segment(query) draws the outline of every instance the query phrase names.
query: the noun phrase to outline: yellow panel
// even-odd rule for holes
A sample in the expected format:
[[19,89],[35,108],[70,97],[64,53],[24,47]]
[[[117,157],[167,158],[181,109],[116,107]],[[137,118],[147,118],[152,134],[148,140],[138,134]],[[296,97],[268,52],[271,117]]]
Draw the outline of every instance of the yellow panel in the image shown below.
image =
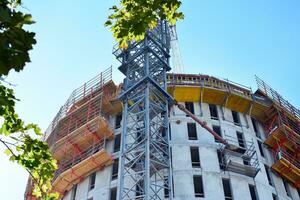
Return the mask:
[[297,188],[299,188],[300,186],[300,184],[297,182],[300,178],[300,169],[295,166],[285,159],[283,158],[282,158],[276,162],[272,165],[272,169],[278,173],[278,174],[287,179],[293,183],[294,183]]
[[65,152],[70,154],[70,152],[73,147],[72,143],[74,144],[77,144],[80,149],[85,149],[89,146],[90,146],[93,141],[95,136],[92,133],[88,132],[87,128],[89,128],[93,133],[95,130],[95,133],[100,139],[103,138],[110,140],[113,139],[113,131],[110,129],[108,124],[106,120],[100,116],[98,116],[84,125],[80,127],[64,137],[59,140],[52,146],[51,150],[54,158],[58,160],[65,159]]
[[219,105],[223,103],[227,95],[228,95],[227,92],[220,90],[213,89],[209,88],[205,88],[203,91],[203,102],[211,104],[214,104]]
[[229,95],[228,101],[226,106],[231,109],[236,111],[239,112],[245,113],[249,109],[251,102],[250,100],[237,95],[231,95],[230,97]]
[[173,92],[173,97],[179,102],[195,102],[200,100],[200,93],[201,89],[197,87],[175,87],[177,88],[173,88],[172,94]]
[[201,92],[202,89],[202,101],[205,103],[221,105],[225,102],[227,96],[229,95],[226,107],[232,110],[239,112],[244,113],[248,112],[252,103],[251,115],[257,119],[262,122],[266,119],[266,114],[264,113],[268,110],[269,106],[264,105],[257,102],[253,102],[253,101],[249,95],[244,96],[241,94],[231,93],[230,96],[227,90],[210,87],[206,87],[202,88],[199,86],[183,86],[180,85],[176,86],[168,86],[168,93],[172,95],[178,102],[200,102]]
[[62,173],[54,180],[52,184],[54,188],[54,190],[59,192],[62,193],[71,189],[73,185],[79,182],[80,181],[80,177],[85,177],[97,169],[110,165],[114,162],[112,158],[105,150],[102,150],[92,155],[86,159],[80,162],[71,168],[67,170]]
[[[284,126],[286,125],[282,126],[281,126],[272,132],[273,133],[269,135],[263,143],[272,148],[278,143],[276,142],[278,142],[282,139],[286,138],[285,131],[284,129],[288,127]],[[296,151],[295,150],[293,143],[288,138],[284,144],[284,145],[292,151]]]

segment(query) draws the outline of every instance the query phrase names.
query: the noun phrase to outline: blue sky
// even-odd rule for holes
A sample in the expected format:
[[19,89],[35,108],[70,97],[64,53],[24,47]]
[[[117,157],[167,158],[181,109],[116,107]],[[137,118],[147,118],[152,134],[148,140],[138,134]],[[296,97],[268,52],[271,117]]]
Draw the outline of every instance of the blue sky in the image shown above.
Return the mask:
[[[300,1],[294,0],[287,1],[275,0],[244,0],[219,1],[203,0],[183,0],[182,10],[185,14],[185,20],[178,23],[177,28],[183,62],[187,73],[199,73],[213,75],[231,80],[256,89],[254,75],[257,75],[266,81],[297,107],[300,107],[299,79],[300,69],[300,14],[299,10]],[[119,84],[123,78],[117,70],[119,64],[111,53],[114,41],[108,29],[103,26],[108,12],[108,8],[117,0],[91,0],[87,1],[79,0],[60,0],[43,1],[23,0],[25,12],[31,12],[36,23],[30,28],[36,32],[37,44],[31,54],[32,60],[21,73],[10,73],[7,80],[17,85],[15,89],[17,97],[22,100],[17,104],[17,111],[26,122],[36,122],[45,130],[59,108],[70,94],[72,90],[107,67],[113,65],[114,79]],[[1,164],[0,175],[0,189],[1,199],[10,200],[22,199],[27,178],[27,173],[13,164],[7,162],[5,156],[0,153]]]

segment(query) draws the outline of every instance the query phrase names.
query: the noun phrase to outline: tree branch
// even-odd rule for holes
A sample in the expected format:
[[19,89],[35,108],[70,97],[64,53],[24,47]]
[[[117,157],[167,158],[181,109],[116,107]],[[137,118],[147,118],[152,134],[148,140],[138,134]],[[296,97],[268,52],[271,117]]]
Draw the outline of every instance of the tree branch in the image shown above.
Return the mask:
[[[0,142],[10,151],[12,155],[16,157],[17,156],[13,151],[8,144],[10,143],[3,140],[0,138]],[[42,192],[43,194],[44,192],[40,186],[40,184],[38,180],[34,177],[30,170],[29,170],[25,168],[25,170],[29,173],[33,180],[38,186]],[[44,193],[43,195],[45,195]]]

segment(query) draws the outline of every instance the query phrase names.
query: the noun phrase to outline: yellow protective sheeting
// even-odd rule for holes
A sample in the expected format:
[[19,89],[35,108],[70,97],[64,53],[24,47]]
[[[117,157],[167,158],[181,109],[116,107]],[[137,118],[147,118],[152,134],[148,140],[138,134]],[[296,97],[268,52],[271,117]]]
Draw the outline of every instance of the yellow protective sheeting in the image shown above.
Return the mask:
[[181,102],[201,102],[212,104],[225,106],[227,108],[239,112],[253,115],[256,119],[263,120],[265,117],[265,113],[268,108],[269,107],[253,101],[248,94],[237,93],[235,92],[230,92],[226,90],[218,88],[206,87],[194,86],[182,85],[168,86],[168,92],[174,97],[176,101]]
[[300,188],[300,182],[299,184],[300,174],[300,169],[298,168],[287,160],[283,158],[282,158],[276,162],[272,165],[272,169],[280,175],[288,180],[293,183],[296,188]]
[[109,139],[109,140],[113,139],[113,132],[110,128],[106,119],[105,120],[102,116],[98,116],[92,120],[72,132],[59,140],[53,145],[51,149],[53,157],[57,160],[59,161],[63,159],[67,159],[67,156],[71,156],[75,153],[72,151],[74,147],[72,146],[75,144],[77,145],[79,149],[85,149],[92,145],[95,140],[96,140],[95,137],[99,137],[97,138],[101,140]]
[[[274,146],[277,146],[278,142],[279,144],[281,140],[284,140],[284,145],[290,150],[294,152],[296,150],[294,146],[293,142],[297,142],[296,141],[292,141],[293,139],[294,138],[290,138],[289,135],[286,135],[287,131],[286,133],[287,130],[291,131],[291,129],[285,125],[282,125],[280,126],[270,134],[269,135],[264,142],[264,144],[265,144],[271,148],[274,148]],[[295,140],[297,138],[300,142],[300,139],[296,132],[294,134]]]
[[112,164],[113,160],[111,156],[104,150],[102,150],[92,155],[86,159],[73,166],[69,169],[63,172],[57,177],[55,179],[52,184],[55,191],[62,193],[71,189],[73,185],[74,185],[81,181],[81,178],[85,178],[93,172],[97,170]]

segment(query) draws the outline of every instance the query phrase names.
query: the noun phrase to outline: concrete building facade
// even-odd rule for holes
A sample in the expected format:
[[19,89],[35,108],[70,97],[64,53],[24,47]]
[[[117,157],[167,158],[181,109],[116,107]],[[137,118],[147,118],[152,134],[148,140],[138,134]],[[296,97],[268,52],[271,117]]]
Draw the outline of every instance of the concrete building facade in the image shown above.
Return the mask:
[[[200,103],[194,103],[195,114],[208,123],[211,127],[216,126],[220,126],[223,134],[229,134],[235,137],[237,131],[243,132],[245,138],[255,141],[260,163],[261,169],[254,179],[249,177],[232,172],[222,171],[220,168],[217,151],[219,147],[218,143],[214,139],[207,131],[196,124],[197,132],[197,139],[189,140],[188,134],[187,123],[196,123],[175,107],[170,112],[171,137],[174,189],[174,200],[192,200],[201,199],[214,200],[225,199],[224,190],[222,180],[228,180],[230,184],[231,199],[242,200],[254,200],[251,196],[250,187],[255,188],[256,199],[267,200],[272,200],[275,198],[282,200],[300,199],[297,189],[288,184],[287,185],[288,192],[284,185],[282,178],[269,171],[271,182],[269,182],[265,166],[269,169],[272,164],[272,157],[267,149],[263,147],[263,153],[261,153],[258,146],[258,141],[262,142],[265,137],[264,129],[259,122],[255,121],[258,128],[258,133],[255,133],[250,116],[239,113],[241,120],[240,126],[234,124],[231,111],[225,107],[225,119],[221,118],[220,106],[217,106],[219,119],[211,119],[208,103],[201,103],[202,111],[200,113]],[[95,189],[89,191],[90,177],[87,178],[82,182],[77,185],[76,200],[114,200],[115,191],[117,190],[118,180],[114,179],[113,166],[110,166],[96,173]],[[200,176],[203,182],[203,197],[195,197],[194,184],[193,177]],[[191,148],[195,148],[199,149],[200,167],[193,167],[191,157]],[[110,126],[114,128],[115,139],[121,133],[121,129],[118,123],[116,123],[116,117],[112,117],[110,121]],[[107,144],[107,148],[112,154],[115,159],[119,159],[120,151],[114,152],[114,140]],[[67,200],[73,200],[71,197],[74,192],[74,188],[62,199]]]
[[[180,104],[184,105],[191,112],[203,121],[223,138],[242,148],[246,149],[252,145],[253,160],[245,160],[242,155],[246,150],[242,154],[236,153],[232,154],[224,160],[222,156],[222,144],[214,138],[211,134],[183,112],[175,106],[171,107],[169,113],[170,126],[169,127],[173,183],[173,200],[198,200],[202,199],[211,200],[217,200],[221,199],[232,200],[300,200],[300,193],[296,182],[287,181],[272,169],[276,159],[264,143],[268,136],[265,125],[250,112],[238,112],[237,109],[233,110],[229,104],[223,103],[209,103],[208,97],[199,98],[199,100],[183,101],[178,100]],[[66,186],[67,190],[63,191],[61,197],[64,200],[116,200],[118,187],[120,150],[122,123],[122,109],[117,112],[111,113],[106,113],[105,119],[114,137],[106,136],[105,141],[104,148],[112,161],[107,163],[99,168],[98,167],[92,168],[82,175],[81,178]],[[228,168],[229,162],[237,163],[240,169],[232,168]],[[168,191],[162,191],[160,199],[168,199]],[[183,89],[187,96],[192,96],[189,89]],[[210,97],[218,93],[217,89],[214,91],[210,91]],[[230,83],[232,87],[241,87],[241,86]],[[227,81],[217,80],[225,84]],[[251,169],[246,166],[253,164]],[[177,99],[175,93],[171,94]],[[25,199],[31,199],[27,195]]]

